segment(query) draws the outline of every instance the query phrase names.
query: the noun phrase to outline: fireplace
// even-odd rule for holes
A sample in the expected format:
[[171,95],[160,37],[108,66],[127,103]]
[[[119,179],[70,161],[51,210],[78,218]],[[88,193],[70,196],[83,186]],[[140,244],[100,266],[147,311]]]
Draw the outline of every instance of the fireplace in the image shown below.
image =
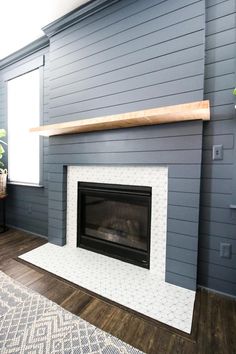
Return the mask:
[[78,182],[78,201],[77,246],[92,251],[125,261],[145,268],[149,268],[150,262],[150,234],[151,212],[151,187],[96,183]]

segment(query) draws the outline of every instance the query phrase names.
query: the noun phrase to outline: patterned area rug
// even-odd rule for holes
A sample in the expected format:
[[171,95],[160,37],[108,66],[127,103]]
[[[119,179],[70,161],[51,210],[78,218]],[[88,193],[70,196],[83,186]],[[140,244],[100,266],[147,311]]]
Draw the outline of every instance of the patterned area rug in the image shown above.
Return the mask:
[[132,347],[113,336],[97,328],[81,318],[70,313],[51,301],[27,288],[12,279],[0,271],[0,353],[29,354],[48,354],[46,353],[68,354],[142,354],[142,352]]

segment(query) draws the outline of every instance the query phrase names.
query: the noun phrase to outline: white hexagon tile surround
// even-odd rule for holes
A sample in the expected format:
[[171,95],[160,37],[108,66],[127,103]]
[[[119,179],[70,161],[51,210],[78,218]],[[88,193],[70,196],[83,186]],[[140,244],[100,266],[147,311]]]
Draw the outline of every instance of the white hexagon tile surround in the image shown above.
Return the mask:
[[[69,166],[67,178],[67,245],[61,247],[48,243],[19,257],[25,260],[113,301],[190,334],[195,297],[195,292],[165,282],[166,235],[167,215],[168,168],[155,166],[113,166]],[[152,187],[151,243],[150,269],[146,269],[99,254],[76,247],[77,233],[77,181],[131,185],[148,186]]]

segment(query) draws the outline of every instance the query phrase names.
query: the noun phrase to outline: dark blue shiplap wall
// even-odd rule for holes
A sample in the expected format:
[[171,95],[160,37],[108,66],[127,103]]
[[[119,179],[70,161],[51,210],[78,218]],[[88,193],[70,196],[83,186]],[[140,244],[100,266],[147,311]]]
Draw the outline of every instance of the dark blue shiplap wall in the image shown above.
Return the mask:
[[[232,196],[236,183],[236,173],[234,176],[234,169],[236,172],[236,161],[235,138],[236,128],[235,99],[232,93],[235,83],[236,61],[236,37],[235,8],[236,4],[234,0],[221,1],[213,0],[206,0],[206,48],[205,81],[204,90],[206,99],[210,99],[211,105],[211,121],[204,124],[202,178],[200,228],[199,271],[198,282],[202,285],[220,291],[236,295],[236,210],[230,209],[231,204],[236,204],[236,195]],[[222,144],[224,149],[223,160],[217,161],[212,161],[212,144]],[[220,242],[232,244],[232,257],[228,259],[220,257]]]
[[50,58],[51,62],[50,79],[51,84],[50,109],[50,124],[63,121],[131,111],[145,108],[192,101],[202,99],[203,81],[203,66],[204,60],[203,47],[205,39],[205,16],[204,1],[191,0],[171,1],[150,0],[148,1],[136,0],[119,1],[119,2],[65,30],[50,39]]
[[[111,114],[199,100],[203,100],[204,70],[205,19],[205,1],[162,1],[122,0],[91,16],[52,37],[50,41],[50,109],[49,124]],[[202,143],[202,122],[190,122],[176,124],[128,129],[49,138],[49,171],[49,241],[60,245],[65,243],[66,231],[66,166],[73,164],[156,164],[168,166],[169,172],[167,255],[166,270],[166,279],[170,282],[192,289],[196,289],[198,234],[198,224]]]
[[[48,236],[48,167],[46,162],[48,150],[48,139],[43,139],[43,147],[42,162],[43,176],[42,180],[43,188],[39,188],[19,185],[8,185],[7,214],[7,223],[12,226],[24,229],[44,236]],[[27,67],[27,65],[39,57],[45,56],[45,64],[43,68],[42,82],[43,98],[42,116],[44,125],[48,123],[48,108],[49,86],[48,80],[49,78],[48,53],[48,48],[40,51],[20,61],[1,70],[0,85],[1,90],[0,101],[0,126],[7,129],[7,99],[6,84],[3,77],[12,72],[12,71],[17,72],[17,68]],[[22,160],[21,169],[30,168],[30,166],[25,166],[24,161],[24,156],[22,151]]]
[[[207,287],[236,295],[236,212],[228,207],[235,202],[233,194],[233,178],[236,168],[235,145],[235,113],[232,91],[235,81],[235,0],[184,1],[122,0],[52,37],[50,43],[50,68],[47,54],[44,83],[44,96],[45,124],[129,111],[145,108],[197,100],[204,98],[211,100],[211,122],[204,123],[200,221],[198,282]],[[168,261],[167,278],[185,286],[190,278],[192,287],[196,279],[191,278],[196,272],[197,261],[199,184],[201,156],[201,123],[183,123],[147,128],[138,128],[65,137],[50,138],[48,147],[46,138],[44,152],[44,179],[45,189],[31,189],[19,186],[11,186],[8,214],[8,223],[38,233],[47,234],[47,223],[49,219],[49,240],[59,244],[65,241],[66,177],[66,165],[82,163],[156,163],[169,165],[168,240],[167,253]],[[5,90],[0,75],[0,120],[3,127],[6,123]],[[224,160],[217,162],[211,160],[212,144],[224,144]],[[232,244],[232,259],[219,258],[220,241]],[[5,72],[39,55],[35,54],[6,69]],[[205,14],[206,18],[205,73],[204,68]],[[47,193],[47,178],[49,170],[49,197]],[[203,93],[203,74],[205,78]]]

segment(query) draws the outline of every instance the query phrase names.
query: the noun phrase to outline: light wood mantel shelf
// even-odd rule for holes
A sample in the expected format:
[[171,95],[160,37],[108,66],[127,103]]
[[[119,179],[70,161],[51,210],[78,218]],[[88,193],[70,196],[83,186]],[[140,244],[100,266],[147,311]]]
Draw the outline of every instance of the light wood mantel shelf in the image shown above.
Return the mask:
[[31,128],[29,132],[35,132],[43,136],[49,136],[79,133],[86,132],[123,128],[152,125],[184,121],[203,120],[210,120],[210,115],[209,100],[201,101],[158,108],[150,109],[139,111],[100,117],[73,121]]

